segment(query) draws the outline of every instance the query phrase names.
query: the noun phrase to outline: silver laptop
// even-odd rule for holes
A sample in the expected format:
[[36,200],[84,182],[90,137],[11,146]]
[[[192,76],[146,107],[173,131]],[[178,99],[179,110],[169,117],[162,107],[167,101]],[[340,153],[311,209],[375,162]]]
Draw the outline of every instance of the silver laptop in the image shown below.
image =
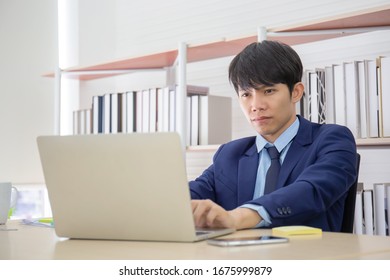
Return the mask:
[[232,229],[196,231],[191,210],[190,196],[181,141],[177,133],[136,133],[132,134],[112,134],[57,136],[39,136],[37,141],[54,221],[56,234],[61,237],[85,239],[134,240],[192,242],[230,233]]

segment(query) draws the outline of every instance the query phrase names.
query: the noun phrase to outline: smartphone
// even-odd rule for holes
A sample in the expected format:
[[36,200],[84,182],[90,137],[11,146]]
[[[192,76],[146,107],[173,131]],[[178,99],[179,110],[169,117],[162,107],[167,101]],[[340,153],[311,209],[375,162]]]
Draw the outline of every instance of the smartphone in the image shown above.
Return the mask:
[[247,237],[231,238],[211,239],[207,240],[208,244],[219,246],[234,246],[253,245],[268,244],[281,243],[285,243],[289,241],[289,239],[284,237],[270,236],[259,236],[255,237]]

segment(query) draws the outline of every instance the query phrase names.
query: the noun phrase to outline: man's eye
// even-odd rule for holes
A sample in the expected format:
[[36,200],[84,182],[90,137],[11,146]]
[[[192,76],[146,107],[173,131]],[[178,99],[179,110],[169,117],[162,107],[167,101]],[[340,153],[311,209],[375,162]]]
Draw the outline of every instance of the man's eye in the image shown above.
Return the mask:
[[263,92],[266,94],[272,94],[274,91],[274,89],[267,89]]

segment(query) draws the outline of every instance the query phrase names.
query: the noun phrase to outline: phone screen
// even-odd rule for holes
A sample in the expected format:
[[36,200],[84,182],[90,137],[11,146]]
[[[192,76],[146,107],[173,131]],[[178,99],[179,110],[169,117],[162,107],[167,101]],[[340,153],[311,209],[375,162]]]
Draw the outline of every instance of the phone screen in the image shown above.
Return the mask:
[[210,239],[209,238],[208,243],[212,245],[223,246],[232,246],[251,245],[264,244],[283,243],[288,242],[288,238],[273,236],[258,236],[256,237],[246,237],[232,238]]

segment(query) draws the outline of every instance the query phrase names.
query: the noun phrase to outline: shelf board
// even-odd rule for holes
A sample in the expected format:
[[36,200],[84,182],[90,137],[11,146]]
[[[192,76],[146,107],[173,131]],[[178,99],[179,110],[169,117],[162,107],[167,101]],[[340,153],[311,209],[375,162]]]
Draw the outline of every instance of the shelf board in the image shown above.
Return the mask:
[[[390,146],[390,137],[388,138],[374,138],[356,139],[357,148],[358,147],[365,147],[386,146]],[[191,146],[187,147],[186,151],[189,152],[215,152],[221,146],[219,145],[201,145],[197,146]]]
[[206,145],[188,146],[186,149],[187,152],[213,152],[217,151],[220,146],[221,145],[214,144],[216,145]]
[[[314,22],[307,23],[297,26],[268,30],[269,32],[267,39],[280,41],[290,45],[295,45],[339,37],[346,36],[363,32],[358,30],[354,33],[346,33],[341,29],[359,28],[390,27],[390,5],[385,6],[348,15],[341,15],[336,18]],[[67,68],[63,70],[71,78],[82,80],[89,80],[117,75],[123,74],[122,70],[162,69],[173,65],[178,54],[177,50],[167,51],[150,55],[126,58],[114,61],[88,66]],[[257,42],[257,36],[249,36],[243,38],[224,40],[207,44],[192,46],[190,45],[187,50],[187,59],[188,63],[224,57],[232,56],[240,52],[244,47],[253,42]],[[310,31],[316,31],[332,30],[337,32],[315,34]],[[120,71],[117,73],[99,73],[98,71]],[[46,77],[54,77],[53,73],[43,75]],[[308,32],[298,34],[295,32]],[[95,74],[91,71],[97,71]],[[336,31],[340,28],[340,32]]]
[[377,146],[390,146],[390,138],[386,138],[372,138],[360,139],[356,139],[356,143],[358,147]]
[[367,27],[373,27],[390,26],[390,5],[380,7],[355,13],[344,15],[340,15],[330,20],[310,23],[292,28],[291,27],[280,31],[308,31],[315,30],[338,29],[358,28]]

